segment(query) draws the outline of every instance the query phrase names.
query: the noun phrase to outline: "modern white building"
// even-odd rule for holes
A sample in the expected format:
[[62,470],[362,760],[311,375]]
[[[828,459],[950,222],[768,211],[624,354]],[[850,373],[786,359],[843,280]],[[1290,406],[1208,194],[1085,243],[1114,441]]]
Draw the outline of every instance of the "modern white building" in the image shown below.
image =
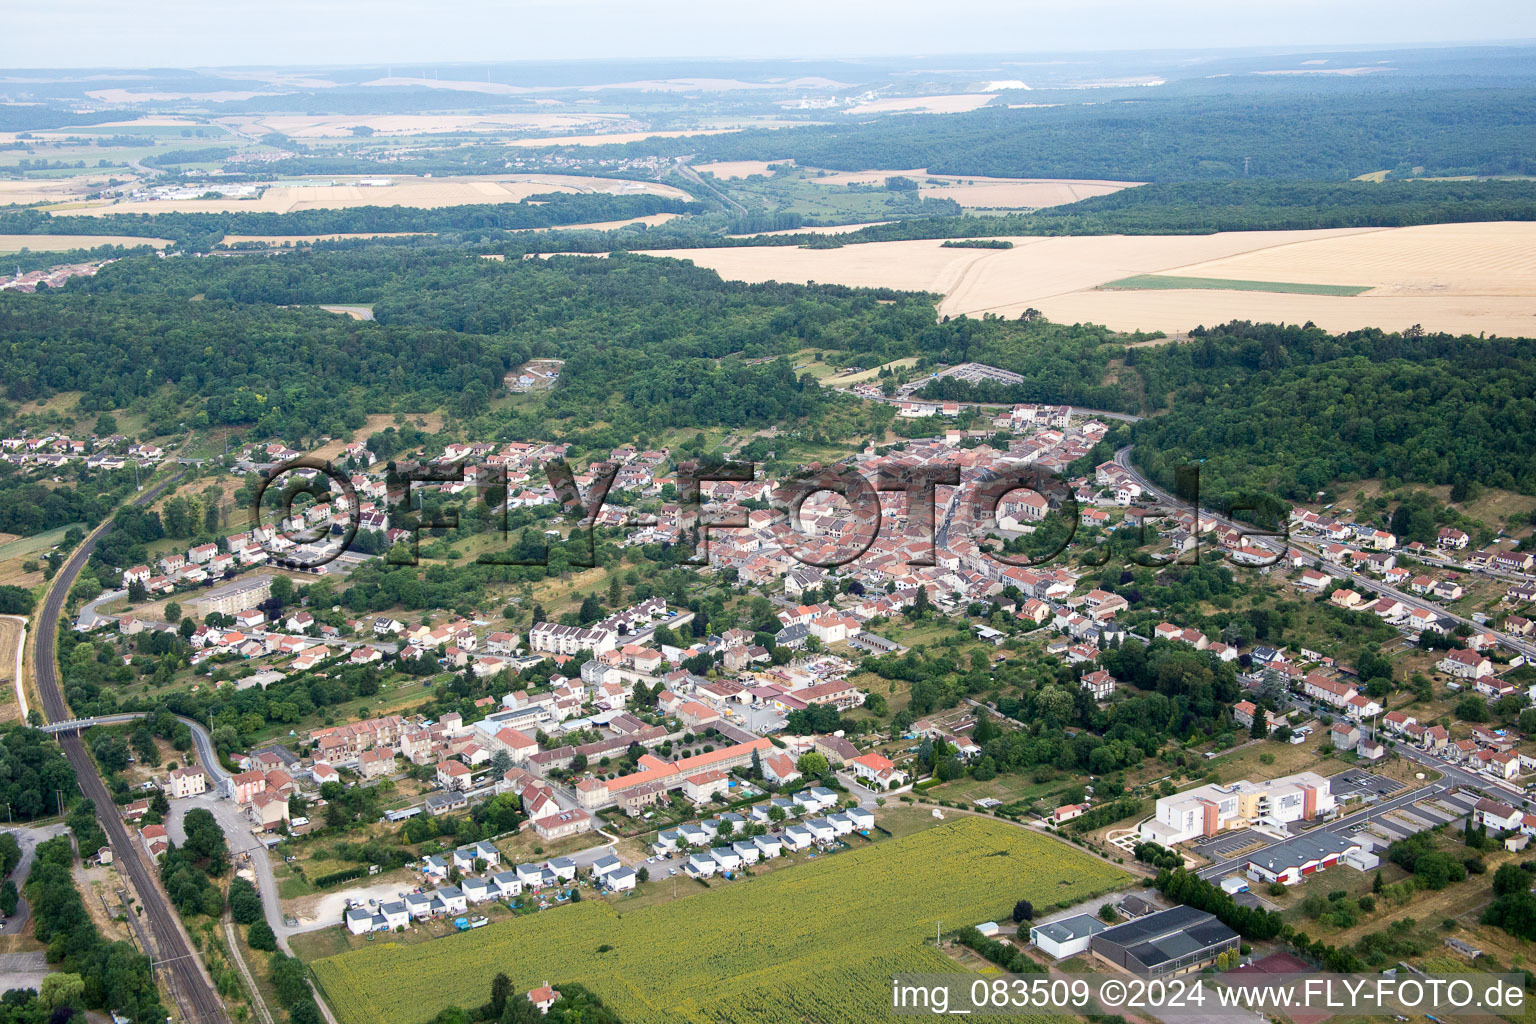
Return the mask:
[[1281,829],[1291,822],[1311,819],[1331,813],[1337,806],[1328,779],[1312,772],[1301,773],[1261,782],[1241,780],[1228,784],[1207,784],[1157,800],[1155,816],[1139,826],[1140,838],[1167,846],[1201,836],[1213,836],[1224,830],[1258,825]]

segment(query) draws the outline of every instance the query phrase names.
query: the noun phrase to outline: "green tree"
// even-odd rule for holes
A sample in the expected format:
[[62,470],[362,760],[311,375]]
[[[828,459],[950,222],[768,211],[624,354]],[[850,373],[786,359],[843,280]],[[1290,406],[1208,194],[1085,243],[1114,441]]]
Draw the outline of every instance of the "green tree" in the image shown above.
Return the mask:
[[827,758],[822,754],[816,751],[807,751],[796,760],[796,767],[804,776],[818,778],[825,775],[829,769]]
[[503,973],[498,972],[492,981],[490,1004],[492,1018],[500,1018],[506,1007],[508,1000],[512,994],[512,985],[508,976]]
[[275,935],[269,924],[263,919],[259,919],[250,925],[247,934],[247,941],[252,949],[264,951],[273,951],[277,948]]
[[73,973],[53,973],[43,978],[38,998],[45,1008],[56,1010],[63,1007],[84,1009],[85,982],[81,975]]
[[263,907],[260,895],[253,884],[242,877],[237,877],[231,882],[227,899],[234,921],[239,924],[253,924],[263,918]]

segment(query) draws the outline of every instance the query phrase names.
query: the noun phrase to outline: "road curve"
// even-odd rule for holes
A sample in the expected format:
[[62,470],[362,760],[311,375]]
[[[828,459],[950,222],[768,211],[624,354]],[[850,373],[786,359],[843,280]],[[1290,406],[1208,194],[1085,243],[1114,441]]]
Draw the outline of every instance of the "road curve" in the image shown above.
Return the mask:
[[[172,997],[188,1024],[229,1024],[225,1009],[187,940],[140,847],[127,832],[104,783],[77,733],[58,735],[58,740],[77,777],[83,795],[92,800],[119,867],[127,874],[145,912],[155,944],[154,955]],[[52,722],[70,718],[63,696],[57,668],[56,638],[60,619],[68,592],[100,540],[111,527],[110,519],[91,533],[77,548],[56,578],[37,616],[35,676],[44,716]],[[149,504],[174,481],[175,477],[143,493],[132,502],[137,505]]]

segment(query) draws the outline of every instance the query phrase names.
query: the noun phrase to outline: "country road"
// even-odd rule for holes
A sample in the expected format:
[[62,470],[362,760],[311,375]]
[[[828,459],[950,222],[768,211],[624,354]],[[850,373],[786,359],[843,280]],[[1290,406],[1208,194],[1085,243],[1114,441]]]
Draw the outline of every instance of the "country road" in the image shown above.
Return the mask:
[[[225,1009],[144,856],[140,846],[127,831],[79,733],[63,733],[57,738],[76,775],[82,794],[92,800],[118,864],[131,883],[147,918],[155,949],[151,952],[183,1020],[189,1024],[229,1024]],[[111,528],[110,520],[95,529],[76,549],[56,578],[39,611],[36,622],[36,680],[44,717],[53,722],[71,718],[63,696],[57,668],[56,637],[67,594],[100,540]],[[147,505],[180,477],[160,483],[133,500],[136,505]]]

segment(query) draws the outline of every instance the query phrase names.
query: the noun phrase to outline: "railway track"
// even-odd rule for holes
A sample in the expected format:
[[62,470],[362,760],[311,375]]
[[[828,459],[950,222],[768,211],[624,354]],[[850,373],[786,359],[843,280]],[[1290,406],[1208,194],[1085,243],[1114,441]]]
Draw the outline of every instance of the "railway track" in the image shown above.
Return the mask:
[[[119,867],[126,873],[142,906],[154,947],[149,952],[186,1024],[230,1024],[225,1008],[202,968],[138,843],[134,842],[115,810],[111,796],[78,733],[63,733],[57,738],[77,777],[83,795],[92,800]],[[36,620],[36,678],[44,715],[50,722],[70,719],[57,671],[56,636],[67,595],[101,538],[112,528],[110,520],[93,531],[70,557],[51,587]],[[150,503],[179,478],[172,478],[143,493],[132,502],[140,506]]]

